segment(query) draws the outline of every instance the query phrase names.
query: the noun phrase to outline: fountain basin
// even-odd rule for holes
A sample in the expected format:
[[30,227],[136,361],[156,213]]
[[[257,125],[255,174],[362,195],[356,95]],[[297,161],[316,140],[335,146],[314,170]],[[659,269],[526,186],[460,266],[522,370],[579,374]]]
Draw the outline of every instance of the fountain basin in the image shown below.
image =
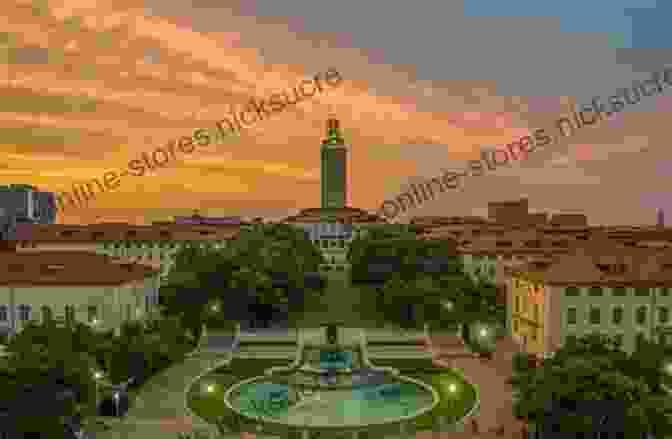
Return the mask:
[[[394,377],[396,383],[353,388],[349,387],[320,389],[309,395],[296,392],[297,399],[289,398],[291,403],[284,406],[280,405],[269,409],[260,404],[250,404],[249,401],[259,394],[259,387],[265,387],[269,384],[275,384],[266,376],[259,376],[238,383],[230,388],[224,396],[224,401],[229,409],[251,422],[302,429],[309,428],[356,428],[400,423],[411,420],[432,410],[439,403],[439,395],[432,387],[412,378],[400,376]],[[392,393],[386,394],[385,390],[393,389]]]

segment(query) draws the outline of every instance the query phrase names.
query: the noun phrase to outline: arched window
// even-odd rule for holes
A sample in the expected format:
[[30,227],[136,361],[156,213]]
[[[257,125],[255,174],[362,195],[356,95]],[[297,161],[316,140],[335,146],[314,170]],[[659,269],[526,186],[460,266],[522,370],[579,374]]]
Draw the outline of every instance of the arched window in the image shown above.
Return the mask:
[[575,297],[580,295],[579,287],[571,286],[565,289],[565,294],[566,296]]
[[53,313],[50,307],[48,306],[42,306],[41,309],[42,318],[42,322],[45,323],[53,321]]
[[641,306],[637,308],[636,313],[636,323],[639,325],[644,325],[646,322],[647,309],[646,306]]
[[593,297],[597,296],[601,296],[603,295],[601,286],[600,287],[595,286],[590,288],[590,296],[594,296]]

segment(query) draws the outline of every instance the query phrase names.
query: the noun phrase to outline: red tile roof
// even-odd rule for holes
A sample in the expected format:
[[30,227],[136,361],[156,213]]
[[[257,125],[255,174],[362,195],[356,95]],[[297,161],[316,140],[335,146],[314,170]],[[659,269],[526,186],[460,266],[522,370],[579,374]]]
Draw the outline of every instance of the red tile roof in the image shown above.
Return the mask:
[[135,281],[139,281],[157,274],[158,271],[144,265],[128,263],[118,258],[86,252],[64,251],[50,251],[48,252],[0,252],[0,285],[16,287],[39,286],[116,286]]

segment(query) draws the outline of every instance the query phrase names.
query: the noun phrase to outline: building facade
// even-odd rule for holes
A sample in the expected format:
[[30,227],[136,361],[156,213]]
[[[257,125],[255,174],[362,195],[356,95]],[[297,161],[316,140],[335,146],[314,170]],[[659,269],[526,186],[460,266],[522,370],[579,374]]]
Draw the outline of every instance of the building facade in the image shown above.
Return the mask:
[[210,246],[217,248],[228,248],[231,240],[236,238],[241,227],[234,225],[225,225],[211,226],[168,224],[146,226],[132,225],[121,223],[106,223],[86,225],[65,225],[57,224],[49,225],[25,224],[17,228],[17,252],[70,251],[86,251],[121,258],[126,261],[146,265],[159,270],[158,282],[165,280],[174,265],[174,256],[182,248],[189,245]]
[[48,320],[85,323],[96,329],[117,331],[124,322],[152,318],[158,314],[158,272],[148,267],[93,253],[68,251],[57,251],[37,253],[26,253],[3,251],[0,255],[0,331],[10,336],[19,332],[31,321],[41,322]]
[[507,288],[510,292],[511,305],[507,310],[512,335],[518,340],[525,351],[541,356],[548,356],[570,339],[596,333],[614,337],[626,352],[633,352],[642,339],[670,343],[670,312],[672,308],[672,297],[669,292],[672,287],[672,254],[668,251],[615,246],[593,248],[590,244],[552,262],[531,264],[508,270]]
[[346,207],[338,209],[324,209],[318,208],[302,210],[298,215],[286,218],[283,222],[292,225],[305,231],[309,238],[322,253],[325,258],[325,262],[320,269],[324,271],[334,270],[339,271],[347,271],[349,267],[347,257],[349,246],[353,239],[361,236],[365,236],[369,227],[385,225],[384,219],[360,209]]
[[55,222],[56,218],[56,210],[55,197],[53,193],[41,191],[36,187],[28,185],[10,185],[6,186],[0,186],[0,208],[3,208],[5,215],[14,215],[17,222],[27,222],[43,224],[51,224]]

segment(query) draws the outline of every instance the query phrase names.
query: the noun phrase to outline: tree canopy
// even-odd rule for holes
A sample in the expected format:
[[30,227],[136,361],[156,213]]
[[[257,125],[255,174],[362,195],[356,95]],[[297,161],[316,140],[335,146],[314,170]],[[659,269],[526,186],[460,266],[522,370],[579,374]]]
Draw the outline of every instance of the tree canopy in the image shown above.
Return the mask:
[[226,249],[184,247],[176,256],[176,263],[160,293],[167,313],[180,316],[184,325],[198,337],[203,323],[223,318],[232,321],[245,319],[250,310],[285,303],[291,308],[300,309],[303,304],[303,293],[316,293],[325,286],[315,276],[324,260],[319,251],[308,238],[304,231],[284,224],[270,224],[242,230],[237,238]]
[[[616,401],[625,404],[620,419],[612,409],[610,428],[621,428],[627,437],[638,437],[645,432],[653,433],[658,437],[664,437],[672,433],[672,424],[669,417],[672,405],[666,392],[651,386],[651,373],[657,374],[658,364],[647,364],[642,361],[643,350],[639,350],[631,355],[619,350],[613,339],[599,335],[588,335],[558,350],[552,359],[545,361],[542,367],[518,370],[510,380],[518,397],[514,406],[515,415],[540,425],[552,418],[562,418],[562,422],[556,423],[555,428],[567,433],[591,433],[597,431],[595,416],[587,408],[589,403],[596,407],[599,401]],[[648,345],[647,351],[661,350],[665,348]]]

